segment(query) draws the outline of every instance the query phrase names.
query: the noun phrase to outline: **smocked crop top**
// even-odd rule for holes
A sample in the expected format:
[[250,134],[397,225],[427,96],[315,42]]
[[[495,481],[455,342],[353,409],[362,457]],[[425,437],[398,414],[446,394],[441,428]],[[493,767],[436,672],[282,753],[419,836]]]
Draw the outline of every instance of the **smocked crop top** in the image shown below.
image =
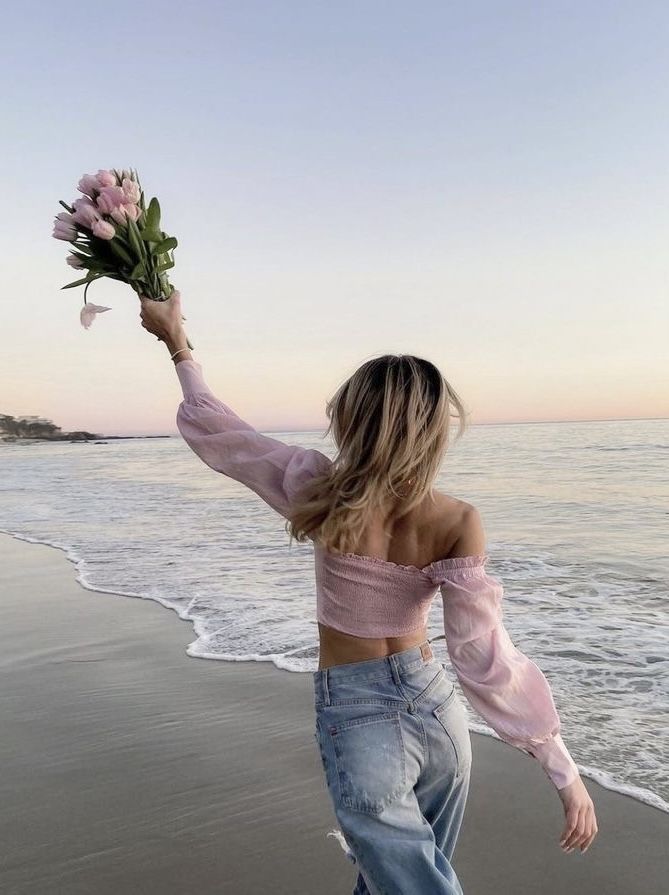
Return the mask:
[[[472,707],[503,740],[535,757],[558,790],[574,781],[580,773],[560,735],[561,725],[549,684],[539,667],[513,644],[503,622],[502,583],[486,571],[487,554],[440,559],[422,568],[357,554],[336,554],[314,543],[317,620],[323,624],[358,637],[394,637],[414,632],[425,625],[435,594],[441,592],[447,651],[463,692]],[[285,443],[257,431],[212,393],[204,379],[200,363],[187,359],[176,362],[176,371],[184,394],[176,415],[177,428],[188,445],[209,467],[246,485],[283,517],[288,518],[293,500],[309,477],[328,469],[332,461],[319,451]]]

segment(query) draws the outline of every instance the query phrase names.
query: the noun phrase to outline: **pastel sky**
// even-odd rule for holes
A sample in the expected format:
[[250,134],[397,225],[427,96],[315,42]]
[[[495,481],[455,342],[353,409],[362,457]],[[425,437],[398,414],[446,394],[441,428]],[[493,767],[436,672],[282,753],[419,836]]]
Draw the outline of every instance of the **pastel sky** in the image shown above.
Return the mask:
[[85,331],[78,320],[83,291],[59,289],[77,276],[64,263],[68,245],[50,238],[58,199],[74,200],[79,176],[102,167],[135,167],[147,194],[161,197],[164,229],[180,238],[172,280],[182,293],[188,332],[212,389],[242,416],[263,431],[325,428],[325,400],[362,361],[384,352],[418,354],[436,363],[470,408],[472,422],[669,417],[669,179],[669,6],[664,2],[359,2],[179,2],[122,0],[106,5],[24,1],[6,6],[0,43],[3,198],[0,413],[45,415],[66,429],[85,429],[106,434],[173,433],[180,389],[167,349],[140,327],[135,293],[113,281],[92,285],[88,300],[113,307]]

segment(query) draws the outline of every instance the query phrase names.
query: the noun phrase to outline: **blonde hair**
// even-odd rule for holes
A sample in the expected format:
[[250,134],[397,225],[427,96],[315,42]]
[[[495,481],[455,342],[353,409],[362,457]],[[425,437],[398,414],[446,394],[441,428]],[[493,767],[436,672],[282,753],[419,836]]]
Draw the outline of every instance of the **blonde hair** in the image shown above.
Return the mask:
[[[394,506],[393,518],[400,518],[420,503],[431,490],[449,445],[450,417],[459,418],[458,439],[464,434],[468,413],[458,395],[431,361],[411,355],[386,354],[366,361],[343,383],[325,404],[329,424],[324,436],[331,432],[338,452],[329,470],[310,479],[299,493],[285,527],[291,538],[303,543],[309,538],[336,552],[354,552],[372,520],[387,514],[390,504]],[[400,493],[408,486],[410,495]]]

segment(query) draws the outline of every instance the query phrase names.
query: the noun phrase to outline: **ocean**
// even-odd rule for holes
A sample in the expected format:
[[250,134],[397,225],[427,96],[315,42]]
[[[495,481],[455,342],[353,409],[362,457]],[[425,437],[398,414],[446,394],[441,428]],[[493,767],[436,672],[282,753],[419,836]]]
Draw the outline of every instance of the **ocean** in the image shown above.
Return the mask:
[[[474,425],[448,453],[435,487],[478,506],[486,527],[490,572],[504,583],[504,622],[515,644],[541,668],[551,684],[566,743],[584,775],[669,813],[669,420],[625,421]],[[95,600],[97,591],[157,601],[194,625],[188,655],[212,660],[273,662],[277,667],[299,673],[316,670],[318,651],[312,547],[288,542],[283,519],[249,489],[209,468],[178,437],[113,441],[106,443],[0,444],[0,530],[22,539],[61,547],[75,566],[77,578]],[[334,446],[318,432],[272,432],[270,436],[334,455]],[[437,594],[430,614],[429,637],[443,632],[442,599]],[[474,712],[460,691],[473,731],[497,736]],[[433,644],[438,658],[449,663],[443,639]]]

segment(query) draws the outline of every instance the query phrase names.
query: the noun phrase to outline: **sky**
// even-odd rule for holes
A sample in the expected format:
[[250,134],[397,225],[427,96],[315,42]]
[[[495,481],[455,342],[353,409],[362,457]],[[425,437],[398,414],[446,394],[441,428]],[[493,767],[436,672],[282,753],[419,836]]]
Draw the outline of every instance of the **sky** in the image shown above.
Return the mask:
[[211,389],[260,431],[326,428],[325,401],[359,364],[382,353],[415,354],[433,361],[461,396],[474,423],[669,417],[669,115],[669,6],[664,2],[348,2],[156,2],[119,0],[110,6],[27,1],[4,9],[0,49],[3,190],[0,343],[0,413],[43,415],[65,428],[112,434],[173,433],[181,390],[167,348],[141,327],[135,292],[115,281],[95,282],[87,300],[112,307],[85,330],[78,322],[83,290],[59,288],[77,277],[64,262],[69,246],[50,237],[59,199],[72,202],[80,176],[104,168],[136,168],[147,196],[160,197],[164,229],[179,239],[171,280],[181,293],[187,332]]

